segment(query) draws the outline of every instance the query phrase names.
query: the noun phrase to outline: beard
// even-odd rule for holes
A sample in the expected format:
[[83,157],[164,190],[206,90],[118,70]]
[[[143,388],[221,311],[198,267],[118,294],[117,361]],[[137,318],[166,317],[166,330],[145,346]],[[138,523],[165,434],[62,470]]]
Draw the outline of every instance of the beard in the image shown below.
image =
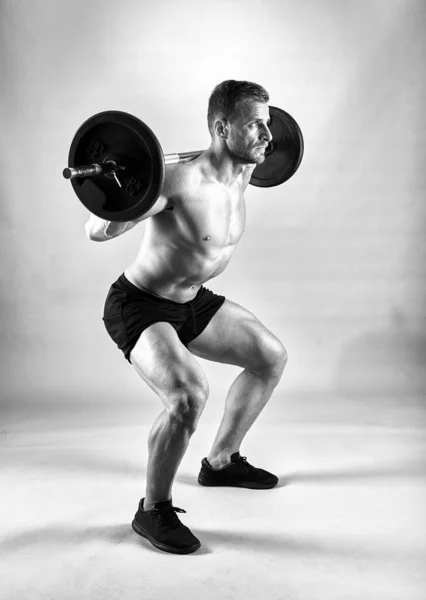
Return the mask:
[[263,150],[257,146],[249,148],[243,147],[235,147],[232,151],[228,146],[229,152],[231,157],[235,159],[239,162],[245,164],[254,164],[258,165],[263,163],[265,160],[265,154]]

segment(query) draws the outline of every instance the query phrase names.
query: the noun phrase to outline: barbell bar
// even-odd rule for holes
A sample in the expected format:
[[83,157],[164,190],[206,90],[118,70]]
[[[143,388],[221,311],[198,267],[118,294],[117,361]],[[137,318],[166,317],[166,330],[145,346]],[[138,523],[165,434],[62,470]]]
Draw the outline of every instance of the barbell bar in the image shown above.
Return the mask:
[[[203,151],[164,154],[156,136],[144,122],[128,113],[117,111],[105,111],[95,115],[84,122],[75,135],[71,144],[68,160],[68,167],[63,170],[63,178],[70,179],[76,195],[88,210],[99,217],[111,221],[124,222],[139,218],[153,206],[160,195],[164,182],[166,165],[191,161],[200,155]],[[290,179],[298,169],[303,156],[304,146],[301,130],[294,118],[281,109],[270,106],[270,130],[273,137],[265,152],[265,161],[254,169],[249,184],[262,187],[273,187]]]
[[[116,172],[119,170],[125,170],[125,167],[117,165],[115,161],[109,160],[106,162],[101,164],[95,163],[72,168],[73,167],[68,167],[63,170],[63,177],[67,179],[74,179],[78,177],[91,177],[102,174],[111,174]],[[164,155],[164,162],[166,166],[172,164],[183,162],[188,162],[196,158],[201,155],[203,151],[193,151],[182,153],[172,153]]]

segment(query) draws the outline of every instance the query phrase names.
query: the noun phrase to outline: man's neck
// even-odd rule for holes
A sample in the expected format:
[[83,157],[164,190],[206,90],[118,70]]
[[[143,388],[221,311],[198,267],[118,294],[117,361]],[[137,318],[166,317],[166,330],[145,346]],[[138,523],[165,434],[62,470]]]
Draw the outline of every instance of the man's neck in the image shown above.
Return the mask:
[[226,150],[216,147],[212,144],[205,152],[205,157],[209,165],[212,177],[218,181],[221,184],[227,187],[231,187],[235,183],[244,178],[248,171],[251,174],[256,165],[254,164],[241,163],[236,157],[232,157]]

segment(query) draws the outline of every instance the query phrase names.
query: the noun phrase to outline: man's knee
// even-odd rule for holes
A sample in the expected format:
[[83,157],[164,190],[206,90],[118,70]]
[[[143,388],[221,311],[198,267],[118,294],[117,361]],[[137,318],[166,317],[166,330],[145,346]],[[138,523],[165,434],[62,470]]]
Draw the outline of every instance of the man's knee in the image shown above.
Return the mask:
[[175,385],[173,390],[169,392],[167,400],[167,409],[171,417],[179,422],[184,426],[194,430],[205,407],[209,393],[209,389],[207,380],[200,380],[195,382],[180,382]]
[[287,351],[278,338],[277,338],[271,334],[264,334],[259,340],[258,362],[254,367],[254,369],[249,369],[262,377],[279,380],[282,375],[288,360],[288,355]]

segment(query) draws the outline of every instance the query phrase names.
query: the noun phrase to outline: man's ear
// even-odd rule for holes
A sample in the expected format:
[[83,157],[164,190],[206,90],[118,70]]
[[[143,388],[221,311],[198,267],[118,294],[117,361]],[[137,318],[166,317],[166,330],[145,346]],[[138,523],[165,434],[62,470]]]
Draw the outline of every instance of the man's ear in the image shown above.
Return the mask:
[[215,134],[224,139],[228,138],[228,124],[226,119],[219,119],[215,121],[214,128]]

